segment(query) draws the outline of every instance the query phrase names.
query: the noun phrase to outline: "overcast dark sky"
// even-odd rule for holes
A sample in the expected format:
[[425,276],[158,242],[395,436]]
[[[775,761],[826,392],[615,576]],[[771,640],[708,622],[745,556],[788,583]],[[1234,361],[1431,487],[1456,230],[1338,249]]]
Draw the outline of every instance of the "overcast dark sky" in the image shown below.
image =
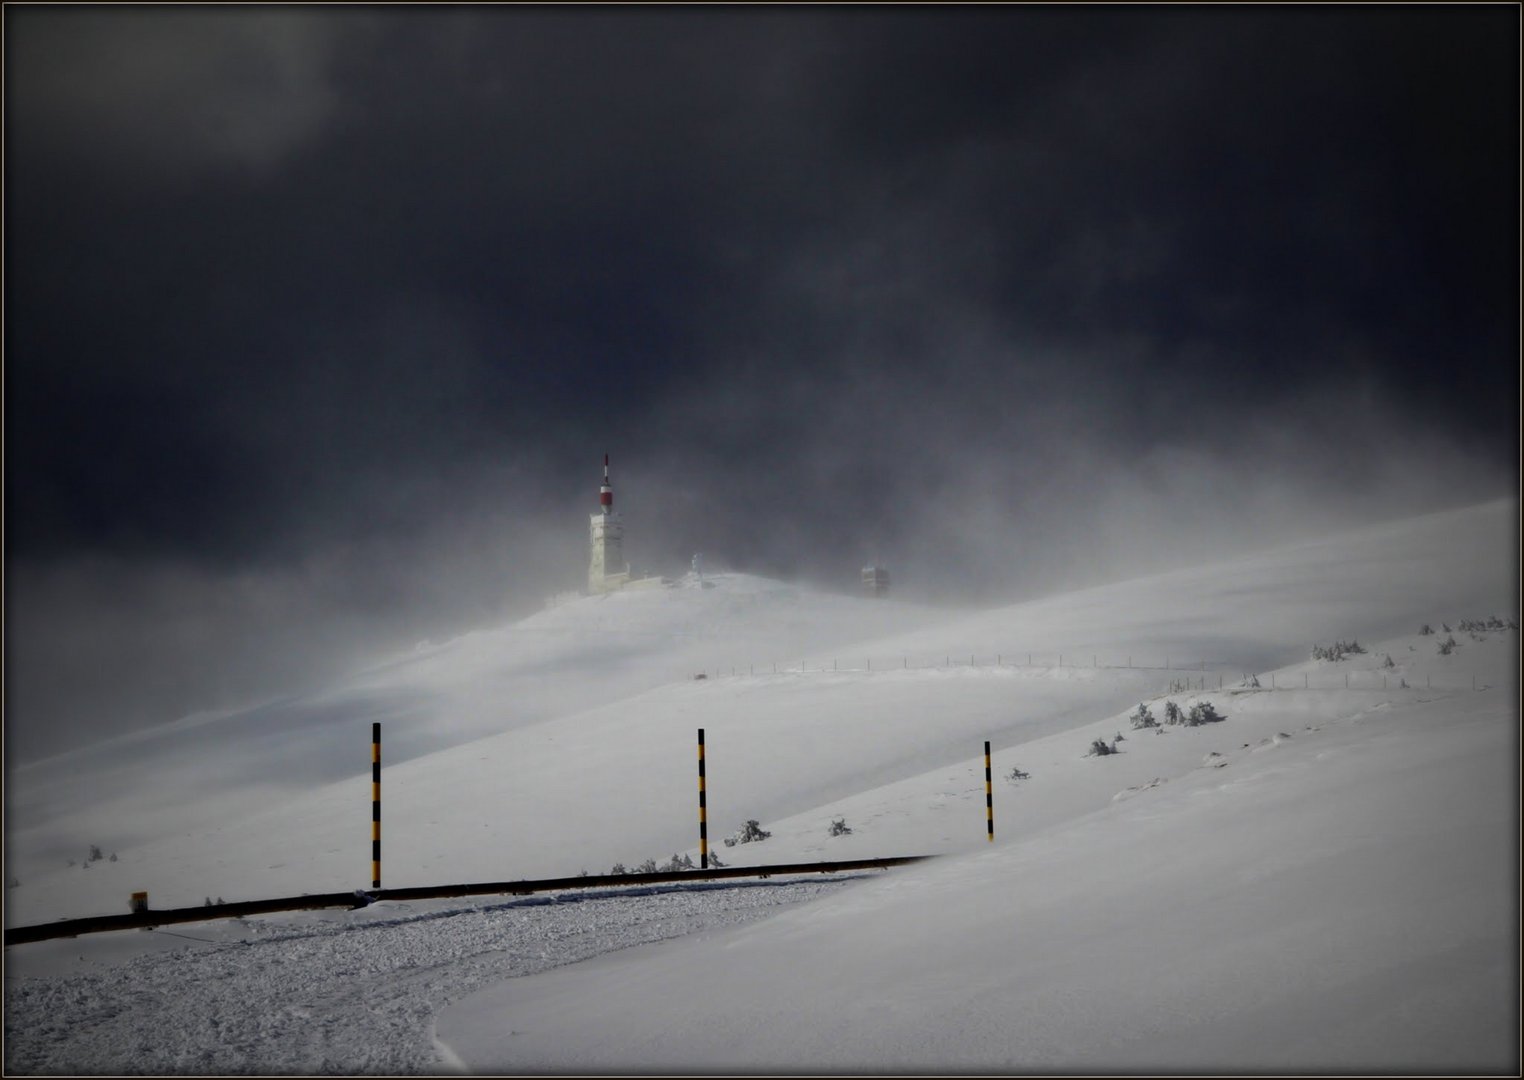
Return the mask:
[[884,560],[905,597],[991,603],[1517,491],[1519,397],[1519,10],[1516,6],[1313,7],[643,8],[5,8],[5,357],[6,733],[12,758],[317,682],[376,650],[504,620],[581,581],[602,453],[608,450],[636,564],[676,573],[689,559],[847,588],[865,560]]

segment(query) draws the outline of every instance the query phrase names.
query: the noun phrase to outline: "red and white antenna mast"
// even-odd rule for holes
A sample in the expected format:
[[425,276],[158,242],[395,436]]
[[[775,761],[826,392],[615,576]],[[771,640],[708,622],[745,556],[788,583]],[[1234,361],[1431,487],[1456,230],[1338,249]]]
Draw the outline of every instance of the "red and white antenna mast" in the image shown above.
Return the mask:
[[622,587],[629,580],[630,570],[622,555],[623,526],[619,515],[613,510],[613,494],[609,474],[609,454],[604,454],[604,474],[599,497],[599,512],[590,515],[589,591],[593,593],[608,592]]

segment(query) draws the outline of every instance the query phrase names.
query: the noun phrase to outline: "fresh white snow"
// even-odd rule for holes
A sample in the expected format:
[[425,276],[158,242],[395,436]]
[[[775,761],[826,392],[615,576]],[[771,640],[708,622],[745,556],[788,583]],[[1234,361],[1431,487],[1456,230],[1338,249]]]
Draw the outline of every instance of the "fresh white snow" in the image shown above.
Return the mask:
[[[156,907],[364,887],[369,882],[369,722],[385,728],[383,875],[386,886],[566,875],[697,851],[695,728],[705,728],[711,845],[728,864],[934,853],[932,862],[830,882],[658,890],[639,898],[435,903],[199,925],[163,952],[164,932],[99,935],[7,949],[7,1071],[801,1070],[1515,1070],[1518,1060],[1518,631],[1464,634],[1444,657],[1419,624],[1518,613],[1517,504],[1508,500],[1166,574],[958,617],[719,574],[712,586],[590,598],[376,667],[324,696],[191,725],[33,768],[9,806],[7,926],[125,909],[129,892],[147,888]],[[1214,702],[1221,724],[1133,731],[1126,717],[1144,699],[1162,721],[1164,700]],[[121,816],[119,861],[68,867]],[[994,743],[996,842],[985,842],[983,740]],[[1338,663],[1307,660],[1311,646],[1356,637],[1369,651]],[[724,847],[719,840],[753,817],[774,834],[763,843]],[[1118,755],[1084,758],[1091,740],[1120,734]],[[522,934],[577,942],[573,947],[523,945]],[[134,1042],[135,1009],[160,1033]],[[340,744],[354,763],[332,776]]]

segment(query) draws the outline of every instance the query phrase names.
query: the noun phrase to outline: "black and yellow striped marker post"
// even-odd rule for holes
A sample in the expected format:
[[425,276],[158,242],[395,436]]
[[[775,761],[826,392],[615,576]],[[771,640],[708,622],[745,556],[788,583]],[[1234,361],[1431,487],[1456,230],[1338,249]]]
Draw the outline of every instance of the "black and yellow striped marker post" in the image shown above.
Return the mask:
[[993,842],[994,837],[992,791],[991,750],[989,741],[984,741],[984,747],[986,794],[987,826],[987,840]]
[[704,728],[698,728],[698,781],[699,803],[699,828],[701,863],[701,869],[708,869],[707,823],[704,744]]
[[372,726],[372,819],[371,842],[372,874],[372,888],[380,889],[381,883],[381,839],[380,764],[381,724],[375,721]]

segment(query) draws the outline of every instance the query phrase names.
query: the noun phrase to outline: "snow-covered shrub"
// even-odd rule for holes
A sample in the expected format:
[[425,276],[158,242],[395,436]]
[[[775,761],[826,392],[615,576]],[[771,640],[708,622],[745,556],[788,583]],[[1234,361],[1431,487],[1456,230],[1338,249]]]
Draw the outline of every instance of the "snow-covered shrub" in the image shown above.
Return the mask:
[[1365,654],[1366,650],[1356,641],[1347,642],[1339,641],[1331,646],[1325,647],[1314,644],[1312,651],[1312,659],[1317,660],[1342,661],[1347,655]]
[[1102,739],[1096,738],[1092,742],[1088,751],[1084,756],[1089,757],[1097,757],[1110,755],[1117,752],[1114,747]]
[[1018,766],[1013,766],[1011,770],[1007,775],[1007,778],[1013,781],[1017,781],[1030,778],[1030,773],[1023,770]]
[[723,868],[726,864],[721,861],[716,852],[711,850],[708,854],[708,863],[711,868]]
[[1157,727],[1158,723],[1145,703],[1139,703],[1137,710],[1129,718],[1132,728],[1136,730]]
[[850,827],[846,825],[844,818],[836,818],[831,821],[828,832],[830,836],[835,836],[850,835],[853,831]]
[[743,828],[723,839],[725,846],[732,847],[738,844],[762,841],[770,837],[771,832],[760,829],[759,822],[755,819],[749,819]]
[[1218,722],[1225,718],[1217,712],[1211,701],[1192,703],[1184,720],[1185,726],[1200,726],[1204,724]]
[[1260,688],[1260,683],[1256,675],[1250,674],[1242,681],[1241,686],[1245,688],[1251,688],[1256,689]]
[[690,857],[685,853],[681,855],[674,854],[668,862],[660,868],[662,872],[675,872],[694,869],[694,865]]
[[1382,666],[1385,668],[1390,669],[1396,666],[1389,654],[1385,654]]
[[1176,725],[1182,723],[1183,719],[1182,713],[1178,705],[1172,701],[1166,701],[1165,706],[1165,723],[1171,725]]
[[1421,626],[1419,633],[1422,636],[1428,636],[1434,633],[1432,627],[1426,623]]
[[1442,623],[1442,629],[1448,634],[1452,632],[1450,627],[1448,623]]
[[1447,639],[1438,644],[1438,655],[1450,655],[1458,644],[1452,635],[1447,637]]
[[1505,620],[1493,614],[1486,619],[1461,619],[1457,625],[1460,630],[1476,633],[1481,633],[1489,631],[1510,630],[1519,628],[1517,623],[1510,618]]
[[609,872],[609,876],[625,876],[631,872],[626,868],[622,862],[616,862],[611,868]]
[[648,858],[638,866],[634,872],[644,874],[650,874],[658,872],[657,864],[654,859]]
[[88,862],[95,862],[100,861],[104,858],[101,848],[97,845],[92,844],[89,849]]

